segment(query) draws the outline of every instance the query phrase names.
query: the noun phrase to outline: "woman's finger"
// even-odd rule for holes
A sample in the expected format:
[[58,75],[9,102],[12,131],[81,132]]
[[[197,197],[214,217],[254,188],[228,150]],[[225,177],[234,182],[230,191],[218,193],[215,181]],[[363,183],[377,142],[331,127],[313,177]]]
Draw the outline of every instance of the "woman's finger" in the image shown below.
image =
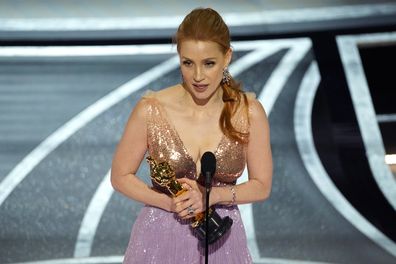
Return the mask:
[[187,191],[174,198],[173,199],[174,203],[179,203],[184,201],[190,199],[191,195],[191,191]]
[[182,188],[186,190],[191,190],[192,188],[189,184],[185,183],[182,183]]
[[181,219],[186,219],[194,217],[196,213],[196,210],[192,204],[188,206],[185,209],[179,213],[179,217],[183,218]]
[[183,184],[186,184],[193,188],[196,187],[196,182],[197,181],[186,178],[181,178],[177,180],[179,181],[179,182]]

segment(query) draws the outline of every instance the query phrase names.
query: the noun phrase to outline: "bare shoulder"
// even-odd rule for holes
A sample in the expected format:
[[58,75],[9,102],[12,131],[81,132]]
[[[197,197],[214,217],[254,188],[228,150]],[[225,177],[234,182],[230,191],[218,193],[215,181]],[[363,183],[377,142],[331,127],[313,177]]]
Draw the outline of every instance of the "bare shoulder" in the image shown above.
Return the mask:
[[160,103],[161,105],[165,105],[170,100],[174,89],[175,91],[175,86],[171,86],[173,87],[168,87],[158,91],[147,90],[145,94],[142,97],[136,104],[131,115],[134,116],[142,118],[145,117],[149,107],[156,104]]
[[248,101],[256,99],[256,94],[253,92],[245,92],[245,94],[247,97]]
[[184,88],[180,85],[174,85],[176,86],[171,86],[163,89],[153,94],[153,97],[155,101],[161,108],[162,109],[166,111],[167,115],[171,116],[176,113],[180,113],[180,105],[181,97],[184,93]]
[[139,119],[141,120],[146,119],[147,108],[150,103],[151,100],[154,100],[150,97],[143,96],[139,101],[138,101],[134,107],[130,116],[130,119]]
[[[250,135],[249,137],[249,141],[254,143],[248,145],[253,149],[259,146],[264,147],[269,145],[269,136],[270,132],[269,121],[265,110],[262,104],[255,96],[251,95],[252,96],[248,96],[248,105],[249,131]],[[265,145],[264,142],[268,142]]]
[[171,105],[174,100],[173,96],[177,93],[177,85],[175,86],[167,87],[158,91],[154,91],[150,90],[146,91],[146,92],[138,102],[135,107],[134,112],[137,111],[136,112],[139,116],[143,116],[149,110],[150,106],[159,106],[166,109],[167,108]]
[[255,119],[262,119],[266,120],[267,119],[267,115],[265,110],[263,106],[259,100],[257,99],[255,94],[250,92],[246,94],[248,100],[249,110],[249,118],[254,120]]
[[167,87],[158,91],[149,91],[142,97],[145,99],[149,99],[147,100],[153,99],[157,100],[159,102],[163,105],[166,105],[170,103],[175,96],[176,95],[180,93],[180,89],[179,85],[177,85],[173,86]]

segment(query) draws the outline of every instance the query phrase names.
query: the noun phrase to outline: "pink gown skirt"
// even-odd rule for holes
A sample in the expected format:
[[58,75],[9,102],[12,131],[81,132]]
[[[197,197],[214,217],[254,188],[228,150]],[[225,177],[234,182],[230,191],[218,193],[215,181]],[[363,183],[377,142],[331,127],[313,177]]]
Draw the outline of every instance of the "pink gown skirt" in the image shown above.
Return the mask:
[[[172,264],[179,263],[198,264],[205,263],[205,249],[201,245],[190,225],[191,220],[181,220],[174,214],[155,207],[145,206],[142,209],[134,224],[131,234],[130,240],[124,258],[124,264]],[[248,251],[246,236],[240,213],[237,206],[230,207],[222,206],[217,206],[216,211],[222,218],[228,216],[234,220],[230,231],[225,235],[213,244],[209,246],[208,263],[215,264],[252,263],[252,259]]]

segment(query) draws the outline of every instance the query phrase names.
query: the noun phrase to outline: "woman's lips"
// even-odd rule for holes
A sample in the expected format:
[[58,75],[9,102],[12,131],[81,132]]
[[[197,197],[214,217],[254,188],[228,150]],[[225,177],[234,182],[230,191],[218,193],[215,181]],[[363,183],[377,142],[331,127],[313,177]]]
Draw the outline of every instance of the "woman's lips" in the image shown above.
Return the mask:
[[206,90],[208,86],[207,84],[193,84],[193,86],[197,91],[202,92]]

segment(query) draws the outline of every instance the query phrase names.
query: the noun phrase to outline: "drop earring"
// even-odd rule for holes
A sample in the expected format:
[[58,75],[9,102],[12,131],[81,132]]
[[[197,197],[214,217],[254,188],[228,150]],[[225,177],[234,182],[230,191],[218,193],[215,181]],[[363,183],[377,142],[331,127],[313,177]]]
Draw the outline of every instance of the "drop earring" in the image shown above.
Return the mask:
[[225,67],[223,70],[223,74],[221,83],[224,85],[230,86],[230,82],[232,77],[231,76],[230,72],[228,71],[228,67]]

